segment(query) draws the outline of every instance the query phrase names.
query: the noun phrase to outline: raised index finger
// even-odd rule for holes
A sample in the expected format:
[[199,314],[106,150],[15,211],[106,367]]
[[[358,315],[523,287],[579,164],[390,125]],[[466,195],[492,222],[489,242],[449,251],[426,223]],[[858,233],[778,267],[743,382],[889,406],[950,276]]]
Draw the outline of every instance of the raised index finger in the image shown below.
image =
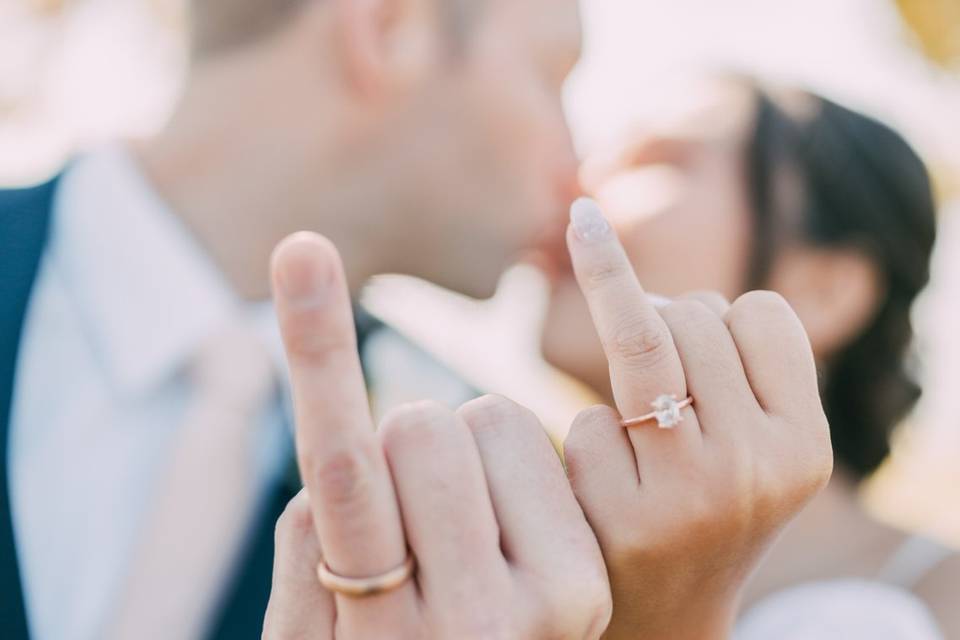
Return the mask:
[[296,418],[298,460],[310,497],[316,527],[328,566],[336,573],[350,577],[364,577],[382,574],[402,564],[407,552],[396,499],[385,458],[374,433],[358,353],[350,300],[340,259],[333,245],[319,235],[303,233],[288,238],[274,251],[273,280],[277,311],[289,361]]
[[571,223],[568,233],[568,243],[576,277],[584,294],[610,366],[612,385],[617,406],[624,418],[650,413],[652,402],[661,394],[677,395],[679,400],[686,397],[686,384],[680,360],[668,328],[640,284],[617,236],[593,200],[583,198],[575,202],[571,210]]

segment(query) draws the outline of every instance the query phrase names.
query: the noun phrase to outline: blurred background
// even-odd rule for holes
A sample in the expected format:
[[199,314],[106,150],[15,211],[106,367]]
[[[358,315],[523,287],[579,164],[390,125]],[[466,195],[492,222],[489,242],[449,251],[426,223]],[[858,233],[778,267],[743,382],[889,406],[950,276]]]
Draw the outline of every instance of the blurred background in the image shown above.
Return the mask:
[[[778,83],[798,84],[880,118],[902,131],[927,159],[935,175],[941,204],[941,231],[933,282],[916,309],[918,373],[926,391],[922,402],[901,431],[895,455],[865,490],[870,505],[883,518],[960,545],[960,510],[943,507],[960,503],[960,345],[960,201],[960,4],[952,0],[723,0],[582,0],[586,31],[585,56],[566,87],[567,109],[579,149],[585,154],[640,124],[668,116],[704,72],[738,70]],[[17,185],[39,180],[55,171],[72,153],[111,138],[146,134],[161,125],[172,104],[185,64],[183,7],[179,0],[0,0],[0,185]],[[377,280],[366,295],[369,307],[480,387],[509,393],[546,413],[548,423],[562,424],[572,410],[566,382],[549,372],[534,348],[543,285],[534,274],[522,269],[509,273],[497,298],[479,304],[403,278],[390,277]],[[382,345],[379,366],[389,370],[403,355],[395,343]],[[504,372],[502,355],[526,352],[526,360]],[[423,331],[425,317],[449,319],[429,327],[451,327],[450,331]],[[414,390],[380,398],[385,405]]]

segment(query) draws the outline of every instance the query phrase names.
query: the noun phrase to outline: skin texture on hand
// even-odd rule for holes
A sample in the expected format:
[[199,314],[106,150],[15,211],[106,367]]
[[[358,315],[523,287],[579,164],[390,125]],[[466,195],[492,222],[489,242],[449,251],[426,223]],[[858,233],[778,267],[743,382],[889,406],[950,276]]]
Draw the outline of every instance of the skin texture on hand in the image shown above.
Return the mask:
[[[598,544],[565,476],[564,470],[538,420],[528,411],[504,398],[484,397],[453,411],[429,402],[396,409],[374,430],[359,364],[349,296],[338,255],[330,243],[317,235],[299,234],[279,245],[273,260],[275,300],[290,366],[296,416],[298,457],[306,488],[290,505],[277,525],[274,582],[263,635],[266,640],[495,639],[578,640],[599,638],[608,624],[611,609],[609,583]],[[353,578],[376,577],[402,565],[409,552],[417,560],[416,574],[397,589],[364,599],[331,593],[321,586],[315,568],[322,559],[335,574]]]
[[[316,235],[297,235],[279,246],[273,263],[277,308],[289,358],[297,415],[298,456],[307,486],[278,524],[274,585],[264,633],[268,640],[295,638],[581,638],[708,639],[729,637],[743,583],[781,527],[828,481],[832,462],[829,434],[820,404],[811,349],[799,321],[780,296],[761,292],[746,295],[731,305],[718,295],[702,295],[656,307],[641,288],[612,229],[592,203],[577,204],[567,236],[576,273],[608,357],[617,410],[600,406],[579,415],[565,444],[567,479],[535,416],[505,398],[483,398],[454,412],[429,402],[400,408],[374,432],[357,357],[349,298],[337,254],[330,244]],[[419,562],[416,577],[391,592],[362,600],[333,594],[320,587],[314,570],[321,557],[335,573],[351,577],[378,576],[402,564],[408,549]],[[625,430],[620,420],[648,413],[652,401],[663,394],[695,398],[674,429],[660,429],[652,422]]]
[[[819,397],[813,355],[800,322],[782,298],[766,291],[747,294],[731,305],[716,295],[676,301],[658,310],[643,291],[616,236],[594,203],[580,200],[574,206],[568,240],[575,271],[608,359],[617,411],[604,407],[587,410],[576,419],[564,448],[569,480],[599,541],[610,576],[614,605],[613,617],[605,638],[700,640],[730,637],[743,583],[780,529],[826,484],[833,466],[829,432]],[[694,398],[694,405],[682,410],[683,421],[673,429],[659,429],[654,421],[624,430],[620,420],[649,413],[652,401],[663,394]]]

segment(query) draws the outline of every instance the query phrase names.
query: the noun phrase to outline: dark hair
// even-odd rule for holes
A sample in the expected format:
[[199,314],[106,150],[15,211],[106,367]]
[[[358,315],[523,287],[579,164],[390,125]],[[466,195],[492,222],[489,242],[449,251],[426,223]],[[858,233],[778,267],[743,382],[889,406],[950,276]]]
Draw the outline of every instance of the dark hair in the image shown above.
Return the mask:
[[921,390],[908,373],[907,363],[913,335],[910,319],[911,305],[929,280],[929,265],[936,232],[935,200],[925,164],[902,137],[882,123],[812,94],[794,94],[802,109],[794,109],[755,86],[756,111],[754,128],[746,150],[747,174],[756,230],[750,287],[764,286],[777,250],[799,233],[808,244],[859,249],[873,261],[881,279],[883,297],[871,321],[857,337],[823,364],[821,390],[838,463],[859,479],[873,472],[890,453],[890,434],[918,400]]

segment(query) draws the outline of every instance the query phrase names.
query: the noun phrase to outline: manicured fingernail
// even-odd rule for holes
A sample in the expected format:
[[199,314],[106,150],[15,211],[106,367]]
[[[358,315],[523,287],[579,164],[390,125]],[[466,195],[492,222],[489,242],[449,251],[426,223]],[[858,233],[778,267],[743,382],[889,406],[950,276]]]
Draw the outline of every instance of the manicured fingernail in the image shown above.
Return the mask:
[[289,303],[301,308],[319,306],[325,301],[330,288],[331,274],[316,254],[316,247],[311,238],[294,236],[284,242],[277,251],[276,262],[276,278],[279,292]]
[[587,243],[594,243],[609,239],[612,229],[596,202],[589,198],[580,198],[572,204],[570,215],[573,228],[575,233],[580,240]]

